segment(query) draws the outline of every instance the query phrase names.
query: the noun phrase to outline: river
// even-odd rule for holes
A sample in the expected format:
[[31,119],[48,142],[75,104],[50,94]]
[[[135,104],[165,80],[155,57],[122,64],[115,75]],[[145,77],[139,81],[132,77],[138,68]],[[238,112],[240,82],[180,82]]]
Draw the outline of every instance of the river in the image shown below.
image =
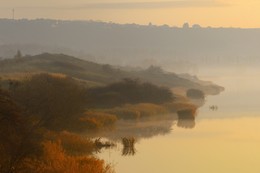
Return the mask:
[[[225,87],[225,91],[218,95],[212,96],[207,96],[205,104],[198,110],[195,127],[191,128],[186,128],[178,127],[176,122],[172,122],[170,132],[158,134],[138,140],[135,146],[135,154],[131,155],[122,155],[122,146],[120,145],[114,148],[102,151],[97,156],[114,166],[116,173],[174,173],[172,172],[182,173],[246,173],[244,172],[256,173],[260,172],[260,111],[260,70],[248,68],[244,69],[232,68],[228,70],[221,70],[209,72],[203,72],[198,76],[202,79],[212,81],[217,84]],[[212,105],[217,105],[218,109],[214,110],[208,109]]]

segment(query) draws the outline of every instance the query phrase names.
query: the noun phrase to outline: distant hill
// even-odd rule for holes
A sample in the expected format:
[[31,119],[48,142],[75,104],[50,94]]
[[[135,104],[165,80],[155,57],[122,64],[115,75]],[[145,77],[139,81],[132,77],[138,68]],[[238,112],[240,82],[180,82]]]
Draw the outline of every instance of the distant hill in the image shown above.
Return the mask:
[[[260,54],[258,46],[260,38],[260,29],[219,28],[204,28],[200,27],[190,28],[182,28],[172,27],[165,25],[161,26],[129,24],[119,24],[94,21],[68,21],[41,19],[33,20],[22,19],[20,20],[0,19],[0,57],[4,58],[11,57],[19,48],[25,56],[27,54],[35,55],[43,52],[64,53],[79,57],[83,59],[94,60],[99,63],[106,63],[123,66],[128,65],[135,66],[148,67],[151,65],[158,65],[173,71],[179,71],[186,72],[190,71],[197,72],[199,67],[210,66],[219,66],[247,64],[260,64]],[[87,56],[88,54],[93,55],[95,58]]]
[[176,87],[181,87],[187,89],[193,88],[203,90],[207,94],[216,94],[223,90],[223,88],[212,83],[200,81],[200,80],[195,78],[189,77],[193,79],[193,81],[186,76],[185,78],[173,73],[166,72],[159,67],[152,66],[147,69],[143,70],[138,70],[126,71],[121,68],[120,69],[107,64],[99,64],[88,61],[83,60],[70,56],[62,54],[53,54],[45,53],[40,55],[30,56],[24,56],[19,58],[7,59],[0,61],[0,72],[1,76],[12,75],[24,74],[28,75],[36,73],[40,73],[44,72],[51,73],[59,73],[71,76],[84,82],[89,86],[104,85],[115,82],[121,80],[125,78],[129,78],[138,79],[145,82],[150,82],[157,85],[162,86],[166,86],[171,88]]

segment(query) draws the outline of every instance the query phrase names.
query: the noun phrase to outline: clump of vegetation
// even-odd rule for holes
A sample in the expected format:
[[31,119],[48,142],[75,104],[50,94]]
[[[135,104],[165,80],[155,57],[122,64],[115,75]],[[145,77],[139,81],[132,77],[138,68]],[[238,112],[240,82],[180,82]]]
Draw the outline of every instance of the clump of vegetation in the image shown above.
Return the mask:
[[122,142],[123,146],[122,155],[124,156],[135,155],[136,151],[135,146],[134,148],[134,143],[135,145],[136,141],[134,137],[124,137],[123,139],[122,137]]
[[205,97],[205,95],[203,91],[196,89],[189,89],[188,91],[187,89],[186,95],[187,97],[195,99],[204,99]]
[[79,116],[83,113],[85,105],[84,104],[84,88],[76,81],[72,78],[65,76],[53,76],[49,74],[37,74],[12,86],[10,89],[14,100],[26,110],[28,114],[34,115],[34,117],[38,123],[42,124],[43,126],[53,130],[60,130],[67,129],[71,130],[76,127],[76,124],[66,122],[76,122]]
[[24,112],[22,110],[11,98],[9,92],[3,91],[0,87],[0,154],[1,152],[0,159],[0,172],[3,173],[17,172],[18,167],[22,164],[22,162],[25,158],[32,157],[36,156],[40,151],[40,143],[41,137],[38,133],[38,129],[33,126],[30,122],[28,118],[24,116]]
[[96,130],[104,128],[110,128],[114,125],[117,120],[117,117],[115,115],[107,113],[100,111],[86,111],[82,117],[80,118],[81,124],[83,129]]
[[20,169],[19,173],[47,173],[45,172],[52,173],[84,173],[88,172],[95,173],[112,173],[113,171],[109,165],[105,165],[104,161],[98,159],[93,157],[85,156],[73,156],[67,155],[62,147],[61,143],[59,142],[45,141],[47,142],[43,142],[43,154],[37,160],[35,159],[28,159],[24,160],[23,164],[20,168]]
[[134,137],[127,137],[129,138],[125,137],[123,138],[122,139],[122,143],[125,147],[129,147],[134,145],[136,141]]
[[197,109],[197,108],[194,104],[182,102],[169,102],[171,103],[167,103],[163,104],[167,109],[168,110],[171,112],[177,112],[183,110],[191,110],[191,111],[194,115],[195,113]]
[[17,52],[15,56],[13,57],[16,58],[21,58],[22,56],[22,54],[20,50],[17,50]]
[[137,104],[129,104],[119,107],[109,109],[105,110],[107,112],[116,115],[118,119],[136,119],[145,118],[153,116],[162,115],[168,113],[168,111],[164,106],[148,103],[141,103]]
[[178,127],[187,128],[191,128],[195,127],[195,114],[194,110],[190,109],[185,109],[177,111],[178,119],[177,125]]
[[[35,122],[41,124],[46,128],[58,131],[67,130],[71,131],[94,130],[110,127],[115,123],[117,119],[137,119],[154,115],[158,115],[168,113],[165,107],[158,105],[162,103],[173,101],[174,97],[170,90],[166,88],[157,86],[149,83],[142,83],[136,80],[126,79],[120,82],[114,83],[104,87],[99,87],[88,89],[83,86],[77,81],[72,78],[62,75],[40,74],[36,74],[24,80],[11,82],[10,90],[15,101],[21,105],[30,115],[34,115]],[[106,110],[100,111],[94,110],[95,106],[97,108],[107,108]],[[88,106],[88,111],[84,111]]]
[[100,138],[96,139],[95,138],[94,144],[95,142],[95,146],[98,150],[98,151],[103,148],[109,148],[117,146],[115,145],[117,144],[107,141],[104,142],[100,140],[102,139]]
[[180,119],[196,120],[195,119],[195,112],[192,111],[194,110],[188,109],[183,109],[185,110],[181,110],[177,111],[178,117]]
[[196,124],[195,121],[196,120],[182,119],[178,119],[177,126],[183,128],[190,129],[194,128]]
[[73,155],[86,155],[92,154],[95,150],[95,145],[93,141],[88,138],[84,138],[77,134],[70,132],[67,131],[57,132],[52,131],[48,131],[44,133],[44,139],[46,139],[52,141],[59,141],[66,154]]
[[174,97],[171,91],[167,88],[157,86],[150,83],[141,83],[140,81],[131,79],[124,79],[123,81],[115,83],[113,83],[107,86],[101,87],[92,88],[87,91],[88,105],[92,107],[111,107],[120,106],[126,104],[149,103],[153,103],[158,104],[171,101],[175,98]]

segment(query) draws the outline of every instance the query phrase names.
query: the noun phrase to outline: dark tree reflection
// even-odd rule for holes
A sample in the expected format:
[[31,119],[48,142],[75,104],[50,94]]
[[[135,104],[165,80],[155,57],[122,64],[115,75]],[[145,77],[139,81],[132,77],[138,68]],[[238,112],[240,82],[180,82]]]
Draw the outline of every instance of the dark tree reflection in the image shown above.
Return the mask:
[[180,119],[179,121],[178,119],[177,125],[178,127],[185,128],[190,128],[190,129],[195,127],[196,124],[194,120],[186,120]]
[[177,125],[178,127],[187,128],[194,128],[195,126],[195,112],[194,112],[190,110],[182,110],[177,112],[178,116],[178,120]]

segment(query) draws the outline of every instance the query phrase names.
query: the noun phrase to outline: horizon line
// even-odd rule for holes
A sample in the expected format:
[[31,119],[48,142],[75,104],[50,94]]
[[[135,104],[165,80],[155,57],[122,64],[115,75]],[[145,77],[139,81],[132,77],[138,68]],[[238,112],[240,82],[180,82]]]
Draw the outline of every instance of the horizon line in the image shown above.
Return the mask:
[[124,23],[109,21],[105,21],[96,19],[66,19],[48,18],[13,18],[15,19],[9,18],[1,18],[0,16],[0,20],[8,20],[13,21],[26,20],[30,21],[37,20],[50,20],[64,22],[91,22],[102,23],[118,25],[133,25],[151,27],[166,27],[174,29],[260,29],[260,27],[247,27],[221,26],[202,26],[198,23],[190,24],[192,23],[187,22],[183,22],[183,25],[187,23],[188,25],[189,23],[189,28],[185,28],[182,26],[173,25],[165,24],[157,24],[152,22],[148,22],[148,24],[137,23],[133,23],[129,22]]

